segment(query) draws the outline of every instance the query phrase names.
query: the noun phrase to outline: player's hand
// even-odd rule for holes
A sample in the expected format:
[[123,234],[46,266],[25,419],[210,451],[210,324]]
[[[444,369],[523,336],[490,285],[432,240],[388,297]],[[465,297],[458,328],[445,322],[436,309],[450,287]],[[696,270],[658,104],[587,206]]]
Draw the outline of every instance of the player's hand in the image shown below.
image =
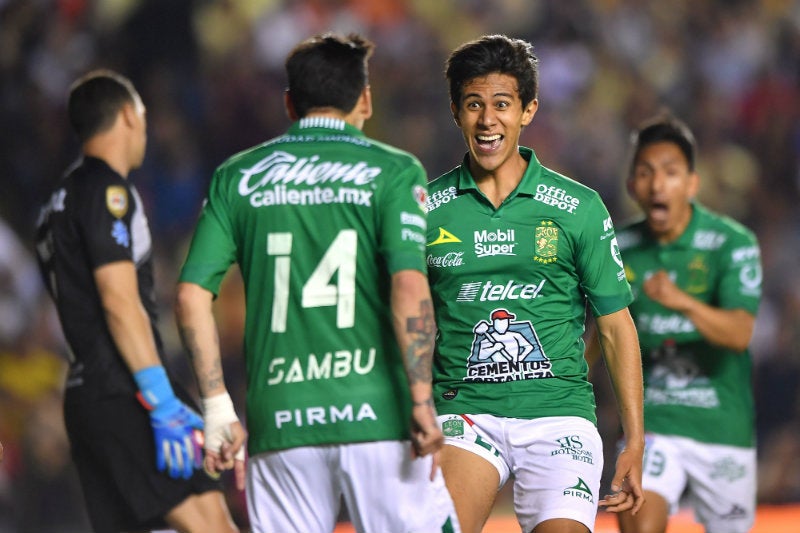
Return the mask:
[[663,270],[659,270],[646,280],[644,282],[642,288],[645,293],[648,297],[669,309],[683,312],[687,307],[691,305],[691,297],[680,289],[672,280],[667,272]]
[[495,342],[492,346],[491,350],[493,353],[500,352],[505,348],[504,344],[500,342]]
[[140,390],[137,396],[142,404],[148,409],[156,447],[156,466],[159,471],[166,471],[170,477],[187,479],[192,476],[193,470],[202,466],[202,455],[199,442],[195,435],[195,430],[203,430],[203,422],[199,415],[176,397],[169,382],[163,367],[155,366],[143,369],[134,375]]
[[413,452],[415,457],[421,457],[437,451],[444,445],[444,437],[440,427],[436,418],[436,412],[433,404],[433,400],[429,398],[428,400],[421,402],[415,402],[412,409],[411,432],[411,436],[413,447]]
[[244,466],[245,456],[245,443],[247,435],[235,412],[232,401],[227,393],[222,393],[202,400],[205,420],[204,446],[205,454],[203,465],[207,473],[213,477],[217,477],[222,471],[233,469],[236,480],[236,485],[239,490],[244,490],[245,482],[245,470]]
[[433,453],[433,459],[430,478],[433,481],[438,467],[438,452],[444,444],[444,437],[440,427],[436,418],[436,411],[434,407],[432,398],[422,402],[415,402],[412,409],[411,431],[412,453],[412,458],[422,457]]
[[643,451],[630,450],[626,447],[620,454],[617,460],[615,474],[611,484],[611,494],[607,495],[597,503],[607,511],[617,513],[630,510],[632,515],[636,514],[643,504],[645,500],[641,484],[642,472],[642,461]]
[[153,429],[156,447],[156,455],[157,467],[159,471],[167,470],[168,474],[174,478],[181,477],[187,479],[191,476],[195,468],[200,468],[202,464],[202,453],[199,442],[195,437],[194,430],[202,430],[203,422],[198,414],[175,397],[174,399],[158,406],[150,412],[151,425]]

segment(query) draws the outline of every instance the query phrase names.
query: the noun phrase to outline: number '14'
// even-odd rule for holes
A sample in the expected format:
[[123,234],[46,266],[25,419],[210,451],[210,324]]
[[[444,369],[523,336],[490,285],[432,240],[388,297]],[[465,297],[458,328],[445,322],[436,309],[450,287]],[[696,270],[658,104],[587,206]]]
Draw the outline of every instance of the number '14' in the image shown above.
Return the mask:
[[[357,232],[351,228],[339,231],[308,279],[303,286],[301,304],[303,308],[336,306],[336,323],[338,328],[348,328],[354,325],[355,313],[357,238]],[[267,255],[275,257],[274,278],[274,291],[272,309],[271,331],[277,333],[286,331],[290,290],[291,256],[293,235],[289,232],[268,233],[267,244]],[[332,281],[336,273],[336,282]]]

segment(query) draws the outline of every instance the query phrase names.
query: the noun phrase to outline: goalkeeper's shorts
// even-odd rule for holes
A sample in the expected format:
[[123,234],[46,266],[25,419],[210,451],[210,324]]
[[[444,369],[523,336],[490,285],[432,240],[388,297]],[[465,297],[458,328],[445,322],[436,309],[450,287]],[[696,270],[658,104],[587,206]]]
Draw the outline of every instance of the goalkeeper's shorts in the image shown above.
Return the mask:
[[[65,423],[71,446],[71,452],[79,475],[90,520],[95,531],[132,531],[165,528],[164,515],[192,494],[199,494],[212,490],[222,490],[221,483],[213,480],[200,468],[190,479],[173,479],[165,472],[159,472],[156,467],[154,443],[149,415],[135,397],[130,395],[89,402],[65,402]],[[176,394],[188,404],[198,409],[180,387],[175,387]]]

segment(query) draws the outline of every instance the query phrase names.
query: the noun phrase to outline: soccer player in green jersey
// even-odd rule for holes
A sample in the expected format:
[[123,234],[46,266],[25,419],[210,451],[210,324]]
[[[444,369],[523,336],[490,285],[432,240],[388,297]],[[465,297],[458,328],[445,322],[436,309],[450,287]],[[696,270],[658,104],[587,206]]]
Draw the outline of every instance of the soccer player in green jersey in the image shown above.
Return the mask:
[[285,134],[228,158],[216,171],[180,277],[176,315],[191,354],[205,410],[207,467],[211,472],[234,467],[240,486],[244,486],[241,445],[245,435],[225,387],[211,303],[229,266],[236,261],[242,271],[246,295],[245,351],[247,374],[248,463],[246,485],[248,513],[254,532],[329,533],[334,529],[342,498],[357,532],[459,531],[454,507],[433,457],[443,442],[432,399],[431,368],[435,327],[424,256],[426,173],[413,155],[366,137],[360,129],[373,112],[366,65],[374,46],[363,37],[326,34],[311,38],[297,45],[287,58],[288,87],[285,102],[292,125]]
[[688,496],[698,519],[709,532],[744,533],[751,529],[755,516],[756,466],[750,344],[761,293],[761,273],[759,246],[753,233],[729,218],[710,212],[694,199],[700,181],[695,169],[695,141],[687,125],[666,114],[647,121],[633,136],[633,157],[626,185],[643,212],[645,218],[619,231],[619,244],[635,299],[630,308],[637,327],[644,364],[646,445],[643,482],[647,502],[635,517],[622,513],[619,518],[623,533],[665,532],[669,514],[677,510],[681,496]]
[[[529,42],[492,34],[457,47],[446,62],[452,113],[469,149],[461,165],[429,184],[427,264],[439,332],[434,355],[434,396],[446,443],[439,458],[464,532],[479,532],[490,514],[498,490],[513,476],[515,511],[523,532],[592,532],[599,503],[611,511],[638,510],[643,500],[640,484],[643,444],[641,361],[635,327],[627,307],[632,299],[608,211],[596,191],[542,166],[531,149],[518,146],[521,129],[531,123],[537,109],[538,61]],[[619,456],[610,494],[601,500],[599,493],[603,464],[602,443],[596,427],[594,395],[587,373],[582,337],[587,304],[599,323],[606,360],[618,400],[628,446]]]

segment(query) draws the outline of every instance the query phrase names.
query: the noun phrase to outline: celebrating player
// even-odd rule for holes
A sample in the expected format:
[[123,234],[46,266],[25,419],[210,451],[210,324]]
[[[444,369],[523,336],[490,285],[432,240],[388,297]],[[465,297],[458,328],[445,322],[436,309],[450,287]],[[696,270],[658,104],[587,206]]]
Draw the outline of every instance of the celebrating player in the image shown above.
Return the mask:
[[695,170],[695,140],[687,125],[672,116],[662,115],[647,121],[633,136],[633,157],[626,185],[644,213],[644,219],[620,230],[619,237],[627,275],[636,297],[630,308],[638,329],[644,363],[646,444],[643,483],[647,501],[637,516],[619,515],[623,533],[656,533],[666,531],[669,514],[677,511],[680,498],[687,495],[705,531],[748,532],[754,523],[756,499],[756,461],[750,344],[761,293],[762,276],[759,247],[755,235],[737,222],[706,210],[695,198],[700,179]]
[[[627,308],[632,298],[623,270],[609,213],[596,192],[541,165],[532,150],[518,145],[521,129],[531,123],[537,108],[537,60],[529,43],[495,34],[463,44],[446,61],[452,113],[469,149],[462,164],[430,184],[427,257],[436,318],[440,331],[435,348],[434,395],[446,442],[441,453],[442,469],[464,532],[479,532],[489,516],[498,490],[513,476],[515,510],[523,532],[585,532],[593,529],[598,503],[611,511],[638,510],[642,503],[640,484],[643,447],[641,362],[635,328]],[[598,322],[628,444],[618,459],[610,496],[599,499],[604,450],[596,426],[594,397],[583,355],[582,336],[587,302]]]

